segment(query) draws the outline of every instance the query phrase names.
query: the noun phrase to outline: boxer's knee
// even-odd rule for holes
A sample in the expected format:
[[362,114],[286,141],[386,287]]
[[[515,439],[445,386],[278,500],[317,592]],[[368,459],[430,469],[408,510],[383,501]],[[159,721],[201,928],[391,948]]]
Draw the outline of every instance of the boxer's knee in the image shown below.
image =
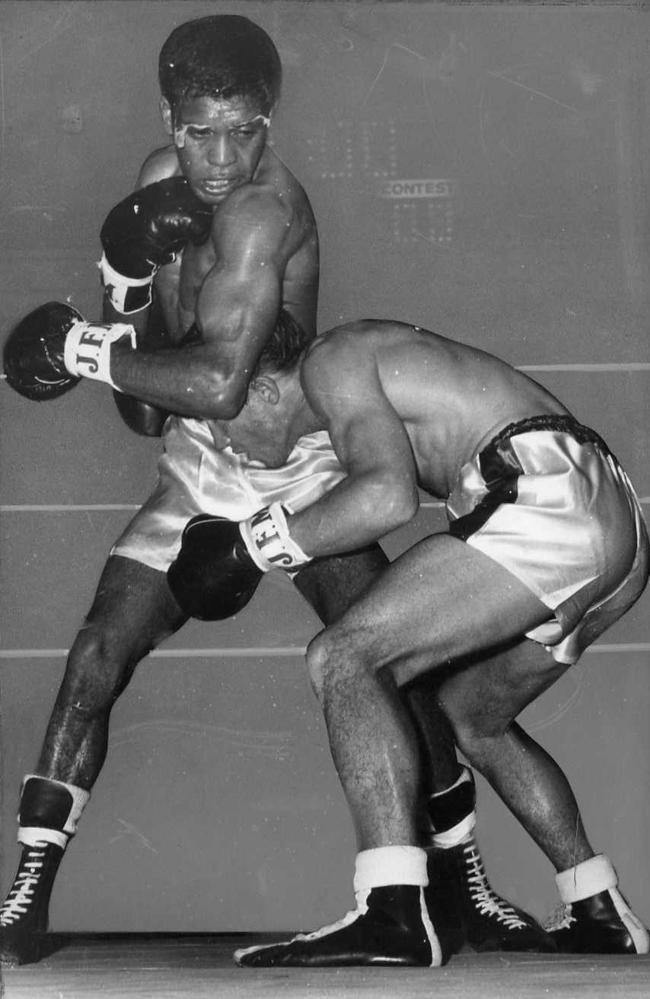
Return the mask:
[[328,633],[329,629],[326,629],[309,642],[306,652],[306,662],[309,678],[313,689],[318,699],[322,704],[328,674],[331,668],[331,658],[330,654],[331,646],[330,637]]
[[306,656],[307,667],[311,684],[321,704],[327,697],[328,692],[333,685],[339,686],[350,680],[354,681],[364,674],[372,670],[372,657],[367,646],[356,632],[352,632],[344,626],[336,625],[323,630],[309,643]]
[[58,701],[77,714],[89,717],[104,713],[109,710],[128,682],[135,664],[120,640],[119,628],[85,622],[72,647]]
[[457,747],[472,767],[482,772],[484,767],[488,765],[498,747],[507,736],[512,723],[510,719],[482,716],[473,714],[459,718],[450,718],[451,723]]

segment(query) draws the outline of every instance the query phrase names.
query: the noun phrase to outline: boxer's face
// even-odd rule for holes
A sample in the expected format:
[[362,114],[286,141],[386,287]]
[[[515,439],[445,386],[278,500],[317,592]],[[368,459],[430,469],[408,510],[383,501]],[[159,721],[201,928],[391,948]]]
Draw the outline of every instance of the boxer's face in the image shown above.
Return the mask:
[[219,204],[234,190],[252,180],[265,148],[269,120],[251,98],[217,99],[203,96],[185,99],[173,111],[163,98],[161,109],[168,132],[172,135],[181,169],[196,195],[207,204]]
[[291,396],[281,391],[277,379],[263,375],[256,378],[251,382],[246,403],[235,418],[229,421],[215,421],[227,442],[235,453],[246,455],[251,460],[260,461],[269,467],[278,467],[285,464],[294,444],[289,438],[289,427],[291,415]]

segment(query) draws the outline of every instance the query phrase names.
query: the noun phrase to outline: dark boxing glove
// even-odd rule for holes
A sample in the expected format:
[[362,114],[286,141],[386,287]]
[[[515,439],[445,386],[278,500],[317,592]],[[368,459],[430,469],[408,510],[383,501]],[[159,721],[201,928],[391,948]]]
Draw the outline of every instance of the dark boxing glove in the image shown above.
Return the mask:
[[167,577],[170,588],[181,609],[189,616],[204,620],[221,620],[234,615],[248,603],[264,573],[278,567],[292,572],[311,560],[289,536],[285,513],[280,504],[276,503],[259,511],[247,521],[237,523],[209,515],[200,515],[189,521],[184,530],[179,554],[168,570]]
[[86,322],[77,310],[64,303],[50,302],[35,309],[13,328],[4,346],[4,369],[8,383],[20,394],[31,400],[49,400],[62,395],[74,386],[82,376],[113,383],[110,376],[110,348],[112,343],[125,336],[130,336],[131,345],[135,347],[135,332],[132,326],[124,324],[102,324]]
[[190,520],[183,531],[181,550],[167,572],[168,583],[174,597],[185,614],[203,620],[222,620],[234,615],[246,605],[256,590],[263,573],[250,557],[241,536],[238,523],[210,515],[199,515]]
[[157,406],[115,390],[113,394],[116,406],[123,421],[131,430],[141,436],[160,437],[169,412],[162,409]]
[[172,177],[143,188],[131,194],[110,211],[102,227],[100,235],[103,253],[99,266],[104,286],[114,308],[123,314],[138,311],[151,303],[151,285],[158,268],[172,262],[176,256],[190,241],[197,244],[204,242],[210,231],[214,210],[199,200],[184,177]]

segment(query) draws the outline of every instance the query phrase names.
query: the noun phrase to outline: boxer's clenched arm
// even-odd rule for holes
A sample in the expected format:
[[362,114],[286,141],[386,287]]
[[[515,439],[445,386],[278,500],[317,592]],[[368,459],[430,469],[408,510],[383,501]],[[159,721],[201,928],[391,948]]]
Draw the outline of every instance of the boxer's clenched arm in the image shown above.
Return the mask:
[[288,518],[290,537],[309,555],[314,557],[351,550],[375,541],[408,521],[418,509],[417,474],[408,437],[402,420],[395,411],[383,391],[372,352],[366,345],[354,344],[353,337],[338,335],[315,342],[302,368],[302,380],[306,398],[327,429],[338,457],[347,474],[335,487],[311,506]]
[[245,401],[249,378],[264,344],[274,327],[281,304],[284,271],[291,252],[291,213],[275,194],[248,186],[234,192],[215,213],[211,235],[216,259],[199,292],[196,310],[196,325],[201,341],[175,349],[133,353],[118,344],[110,357],[113,380],[124,393],[188,416],[229,419],[237,413]]

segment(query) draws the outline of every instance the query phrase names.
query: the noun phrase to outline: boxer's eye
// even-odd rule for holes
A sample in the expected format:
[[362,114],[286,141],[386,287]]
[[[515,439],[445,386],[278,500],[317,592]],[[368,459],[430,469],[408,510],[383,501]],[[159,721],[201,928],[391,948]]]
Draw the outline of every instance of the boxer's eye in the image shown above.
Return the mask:
[[208,138],[212,133],[211,129],[207,128],[201,128],[194,126],[189,126],[186,130],[187,136],[196,141]]

